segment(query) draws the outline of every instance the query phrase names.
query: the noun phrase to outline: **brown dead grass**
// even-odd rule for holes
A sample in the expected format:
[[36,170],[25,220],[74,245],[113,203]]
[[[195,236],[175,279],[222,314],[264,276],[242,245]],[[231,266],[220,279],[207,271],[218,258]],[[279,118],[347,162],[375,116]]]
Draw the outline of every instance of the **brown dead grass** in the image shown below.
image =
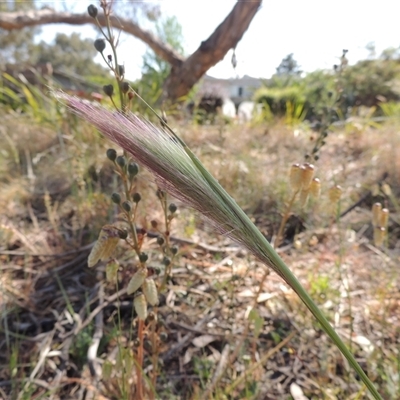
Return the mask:
[[[51,130],[34,129],[20,121],[13,131],[6,127],[13,147],[1,155],[2,176],[0,236],[3,243],[0,250],[1,268],[0,397],[66,399],[93,396],[110,399],[121,398],[117,367],[109,379],[97,381],[88,368],[86,353],[95,328],[93,311],[99,302],[99,285],[94,271],[86,269],[86,259],[92,243],[102,225],[115,218],[115,210],[109,205],[108,196],[117,189],[117,183],[104,157],[106,146],[87,126],[74,130],[68,125],[61,125],[64,142]],[[261,290],[257,312],[262,321],[261,331],[256,335],[254,326],[244,327],[265,269],[242,249],[215,234],[196,216],[180,204],[180,216],[171,235],[180,248],[173,276],[158,311],[168,338],[159,351],[163,366],[157,384],[157,392],[162,399],[203,399],[206,393],[214,399],[289,399],[296,386],[310,399],[368,399],[367,394],[339,353],[325,336],[291,290],[272,272]],[[383,195],[376,184],[385,172],[395,198],[400,194],[400,135],[396,124],[370,128],[354,133],[339,130],[330,136],[315,169],[324,189],[321,200],[308,206],[305,211],[295,208],[287,229],[281,255],[345,339],[386,400],[400,398],[398,365],[399,309],[399,211],[396,205]],[[226,189],[251,216],[269,239],[276,233],[288,195],[287,172],[292,163],[301,162],[311,147],[314,134],[306,129],[294,129],[278,124],[272,127],[231,126],[221,135],[217,127],[177,126],[177,130]],[[129,347],[129,330],[133,304],[129,297],[115,298],[113,288],[106,287],[104,310],[103,343],[98,354],[100,362],[117,362],[116,312],[119,303],[123,322],[119,336]],[[389,248],[378,249],[373,246],[369,207],[376,200],[383,201],[391,210]],[[138,184],[143,200],[140,224],[149,229],[151,219],[163,220],[148,173],[142,172]],[[326,192],[334,183],[343,186],[341,209],[345,210],[370,189],[373,193],[361,204],[336,222],[331,216]],[[152,265],[160,264],[160,258],[154,238],[144,244]],[[261,364],[256,363],[291,333],[294,337]],[[124,269],[133,268],[131,255],[121,248],[119,258]],[[24,151],[26,141],[41,142],[29,148],[29,158]],[[218,366],[223,372],[222,377],[212,385]],[[236,380],[251,368],[253,373],[241,382]],[[120,287],[126,283],[130,272],[123,272]],[[298,246],[292,246],[295,233]]]

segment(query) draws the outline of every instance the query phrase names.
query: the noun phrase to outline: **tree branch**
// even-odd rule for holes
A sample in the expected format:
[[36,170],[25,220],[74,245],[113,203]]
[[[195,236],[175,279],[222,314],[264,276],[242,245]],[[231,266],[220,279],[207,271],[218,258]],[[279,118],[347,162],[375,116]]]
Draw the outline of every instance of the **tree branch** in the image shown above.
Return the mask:
[[249,26],[253,18],[261,5],[262,0],[254,0],[252,1],[238,1],[230,13],[220,25],[216,29],[207,40],[201,42],[200,47],[189,57],[182,64],[172,65],[171,73],[165,82],[164,87],[164,99],[176,100],[187,94],[194,85],[206,72],[210,68],[223,59],[228,51],[236,46]]
[[[63,12],[57,12],[51,9],[41,9],[43,10],[21,11],[8,13],[4,12],[0,13],[0,28],[9,31],[29,27],[50,24],[55,24],[64,23],[72,25],[78,25],[89,24],[96,25],[95,20],[87,14],[78,14]],[[112,15],[111,22],[114,27],[134,36],[146,43],[157,55],[169,63],[173,66],[178,66],[184,61],[184,57],[180,55],[173,49],[169,45],[164,43],[152,33],[141,28],[134,22]],[[106,21],[103,15],[99,14],[98,19],[101,25],[105,27]]]
[[[177,101],[187,94],[196,83],[206,72],[210,68],[222,60],[230,49],[236,47],[260,7],[262,0],[253,0],[249,1],[239,0],[226,18],[215,30],[207,40],[201,42],[200,47],[190,56],[186,59],[150,32],[142,29],[134,22],[112,15],[111,22],[113,26],[142,40],[160,57],[171,65],[171,73],[164,83],[162,100]],[[24,11],[8,13],[0,13],[0,28],[7,30],[20,29],[31,26],[59,23],[64,23],[74,25],[90,24],[95,25],[95,20],[86,14],[75,14],[64,12],[57,12],[51,9],[43,9],[35,11]],[[106,21],[103,15],[98,15],[100,25],[105,26]]]

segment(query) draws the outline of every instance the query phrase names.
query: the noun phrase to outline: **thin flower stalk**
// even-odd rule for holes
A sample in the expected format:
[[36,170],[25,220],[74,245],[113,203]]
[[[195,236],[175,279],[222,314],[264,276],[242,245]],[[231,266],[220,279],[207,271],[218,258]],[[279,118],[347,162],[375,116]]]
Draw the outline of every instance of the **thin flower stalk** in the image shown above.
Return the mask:
[[108,138],[120,146],[153,173],[157,185],[163,190],[192,207],[206,218],[215,228],[220,233],[226,235],[249,250],[257,258],[276,272],[297,294],[318,321],[323,329],[336,345],[362,380],[375,399],[382,399],[377,390],[322,312],[314,302],[295,276],[266,239],[235,201],[206,169],[181,139],[174,134],[171,129],[166,130],[130,113],[113,112],[100,106],[89,103],[60,92],[55,92],[58,99],[68,106],[70,110],[95,126]]

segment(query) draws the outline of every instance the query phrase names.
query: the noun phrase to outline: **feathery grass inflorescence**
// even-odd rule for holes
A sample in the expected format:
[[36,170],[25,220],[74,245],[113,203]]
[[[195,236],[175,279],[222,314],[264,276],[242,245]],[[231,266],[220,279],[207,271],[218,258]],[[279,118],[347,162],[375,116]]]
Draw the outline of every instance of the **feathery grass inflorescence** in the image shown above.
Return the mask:
[[325,332],[329,335],[371,392],[375,399],[382,399],[375,387],[317,306],[297,279],[265,238],[236,203],[226,192],[206,169],[181,139],[174,134],[172,130],[158,127],[128,112],[113,112],[99,106],[93,105],[57,91],[56,96],[76,114],[94,125],[108,138],[119,145],[153,173],[158,186],[195,209],[211,222],[217,231],[228,236],[245,247],[265,264],[272,268],[298,295],[319,322]]

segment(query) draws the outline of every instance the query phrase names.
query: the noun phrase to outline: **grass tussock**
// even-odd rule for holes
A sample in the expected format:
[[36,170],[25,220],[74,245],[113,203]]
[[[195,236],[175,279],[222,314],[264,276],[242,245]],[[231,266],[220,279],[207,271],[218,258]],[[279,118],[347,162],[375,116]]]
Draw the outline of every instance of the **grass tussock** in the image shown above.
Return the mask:
[[[134,399],[136,378],[133,354],[137,329],[132,299],[123,292],[131,278],[132,250],[125,246],[118,247],[117,257],[121,265],[118,275],[118,290],[101,278],[102,264],[96,269],[87,269],[87,257],[102,226],[117,221],[121,216],[109,199],[121,184],[105,154],[108,144],[89,126],[66,115],[53,124],[39,124],[27,116],[17,120],[3,110],[4,122],[0,132],[4,145],[0,155],[0,239],[0,298],[1,316],[0,339],[0,398],[81,398]],[[161,328],[157,357],[159,373],[155,382],[147,382],[145,390],[156,399],[297,399],[300,392],[309,399],[368,399],[365,388],[295,295],[277,275],[271,272],[259,289],[265,270],[247,252],[215,232],[188,209],[178,204],[179,214],[170,231],[171,242],[180,247],[173,266],[173,275],[160,299],[158,314]],[[311,200],[304,209],[295,203],[285,228],[279,252],[350,347],[384,399],[400,398],[398,358],[400,321],[399,268],[400,211],[399,206],[400,137],[398,124],[385,123],[377,127],[368,126],[355,130],[345,126],[332,133],[315,166],[322,193],[319,201]],[[276,235],[290,195],[288,172],[294,162],[303,162],[316,136],[305,126],[295,129],[279,123],[269,126],[227,126],[223,131],[217,126],[180,125],[175,129],[223,186],[251,216],[269,240]],[[142,170],[138,176],[136,189],[142,196],[137,224],[150,232],[142,245],[154,267],[162,265],[156,238],[152,233],[152,220],[163,225],[163,215],[150,174]],[[377,200],[390,210],[387,240],[382,248],[374,245],[370,209]],[[342,187],[341,199],[333,213],[328,193],[334,184]],[[150,373],[155,358],[148,342],[144,357],[144,372]],[[90,349],[96,338],[100,338],[97,353],[93,360]]]

